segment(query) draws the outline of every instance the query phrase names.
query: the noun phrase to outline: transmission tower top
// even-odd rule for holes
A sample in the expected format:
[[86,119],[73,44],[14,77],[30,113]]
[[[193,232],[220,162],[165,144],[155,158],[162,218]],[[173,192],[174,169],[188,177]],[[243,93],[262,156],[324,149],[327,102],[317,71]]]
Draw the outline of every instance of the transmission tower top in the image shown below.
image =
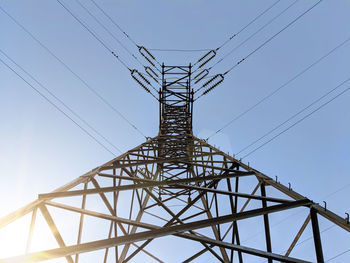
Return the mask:
[[163,63],[162,68],[162,86],[159,97],[160,112],[159,119],[160,123],[159,130],[159,136],[170,136],[183,137],[185,138],[192,135],[192,125],[193,97],[194,93],[191,87],[191,65],[187,66],[165,66]]

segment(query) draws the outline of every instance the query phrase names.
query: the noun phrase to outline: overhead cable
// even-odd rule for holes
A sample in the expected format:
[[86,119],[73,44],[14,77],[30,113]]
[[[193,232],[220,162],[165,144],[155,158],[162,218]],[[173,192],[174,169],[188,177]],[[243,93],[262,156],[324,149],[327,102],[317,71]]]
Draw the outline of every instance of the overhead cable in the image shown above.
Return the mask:
[[[274,17],[267,23],[260,28],[254,33],[242,42],[228,53],[222,58],[213,65],[207,69],[201,71],[199,74],[203,73],[205,71],[209,72],[212,68],[221,62],[231,54],[237,49],[249,40],[256,34],[262,30],[264,28],[271,23],[290,8],[300,0],[295,0],[293,3],[288,6],[283,10],[276,16]],[[210,52],[209,52],[199,59],[197,63],[201,63],[197,70],[193,71],[195,72],[200,69],[203,65],[207,64],[210,60],[214,58],[216,53],[215,51],[210,51],[213,52],[210,56]],[[244,58],[237,62],[238,63],[234,66],[237,66],[242,63],[245,59],[249,57],[249,54],[248,56]],[[203,92],[200,96],[196,98],[196,100],[203,96],[207,94],[207,92]],[[194,92],[196,93],[205,87],[203,85]],[[197,80],[196,80],[195,84],[197,83],[207,77],[205,77]],[[222,74],[224,76],[231,70],[229,70]],[[204,60],[204,63],[199,61]]]
[[63,3],[61,0],[56,0],[74,19],[90,33],[103,47],[119,61],[126,69],[130,70],[130,69],[126,63],[110,48],[102,41],[96,33],[85,24],[65,5]]
[[78,123],[60,108],[52,101],[46,96],[41,92],[25,79],[17,72],[10,66],[0,58],[0,60],[3,64],[20,78],[36,92],[48,102],[61,113],[67,118],[71,121],[77,126],[86,134],[97,143],[112,155],[116,156],[115,153],[114,153],[109,149],[93,135]]
[[47,92],[54,98],[58,101],[72,114],[82,122],[88,127],[102,138],[110,145],[115,149],[121,153],[123,152],[114,144],[98,131],[91,125],[78,114],[70,107],[63,101],[47,88],[40,82],[31,74],[27,71],[20,65],[10,57],[2,50],[0,48],[0,52],[8,59],[19,68],[26,74],[43,89]]
[[[146,66],[142,64],[142,63],[126,46],[117,38],[115,36],[104,24],[81,3],[80,0],[75,0],[79,5],[81,7],[101,26],[106,32],[124,48],[128,53],[130,55],[144,68],[146,68]],[[156,92],[157,93],[158,92],[156,88],[147,80],[147,85],[152,87]],[[142,86],[145,90],[156,98],[149,90],[149,89]],[[118,58],[114,51],[111,51],[112,55]],[[128,68],[131,71],[129,72],[137,71],[135,68],[135,70]],[[131,77],[136,80],[134,76]],[[144,78],[146,77],[142,76],[143,79],[146,79]],[[158,83],[160,82],[156,81],[157,84],[160,84]],[[140,84],[140,82],[138,81],[136,82]],[[155,67],[154,63],[153,66]]]
[[[310,237],[304,239],[304,240],[297,242],[294,247],[300,246],[302,244],[308,241],[313,239],[314,238],[313,234],[312,236],[308,236]],[[320,231],[320,234],[322,234],[330,230],[336,226],[335,224],[330,226],[329,226],[326,228]],[[285,250],[281,252],[278,254],[283,254],[287,252],[289,250]],[[263,263],[268,262],[265,258],[264,260],[259,262],[259,263]],[[325,261],[323,262],[327,262],[329,261]]]
[[[131,38],[129,34],[127,34],[125,30],[121,28],[119,24],[115,22],[115,20],[99,5],[94,0],[90,0],[113,24],[118,28],[118,30],[124,34],[138,49],[142,56],[142,54],[140,50],[141,46],[136,43],[133,38]],[[161,66],[160,62],[155,58],[154,57],[155,62],[160,66]],[[159,70],[155,65],[155,67],[159,72]]]
[[[211,58],[206,61],[204,62],[207,62],[203,64],[198,68],[200,68],[205,64],[206,64],[212,59],[216,56],[217,52],[218,51],[232,40],[258,19],[272,8],[279,2],[282,0],[278,0],[276,1],[266,9],[252,20],[246,25],[242,28],[236,33],[229,37],[229,38],[216,48],[211,50],[203,56],[208,56],[210,52],[211,54]],[[194,66],[199,63],[200,63],[201,59],[199,59],[195,64],[194,62]],[[207,50],[202,50],[205,51]]]
[[242,32],[253,23],[267,12],[271,9],[282,0],[278,0],[276,1],[266,9],[258,15],[247,24],[243,27],[236,33],[231,36],[219,46],[216,50],[217,51],[223,47]]
[[107,27],[93,14],[90,11],[86,6],[82,4],[80,0],[75,0],[81,8],[82,8],[98,23],[113,39],[130,55],[143,67],[145,67],[144,66],[138,58],[122,43]]
[[24,31],[36,42],[54,58],[63,66],[70,72],[88,89],[96,96],[105,104],[115,113],[125,121],[141,135],[147,139],[146,135],[143,134],[140,129],[139,129],[131,122],[117,109],[110,103],[101,95],[94,89],[81,77],[75,72],[62,60],[51,50],[45,45],[17,20],[12,16],[5,10],[0,6],[0,10],[5,13],[8,17]]
[[242,159],[250,155],[258,150],[272,141],[281,135],[295,126],[313,114],[331,102],[345,93],[350,90],[350,87],[349,87],[344,90],[329,100],[322,104],[314,110],[297,121],[283,130],[279,133],[261,145],[248,153],[242,157]]
[[229,73],[234,69],[240,64],[251,56],[263,47],[281,33],[292,25],[302,17],[323,1],[324,0],[320,0],[317,2],[301,14],[289,23],[276,33],[251,52],[243,58],[238,61],[237,63],[227,70],[224,74],[225,75]]
[[220,63],[233,53],[235,51],[239,48],[246,43],[257,34],[260,32],[274,21],[288,10],[300,0],[296,0],[293,2],[280,12],[266,23],[257,30],[243,41],[227,53],[220,59],[212,65],[209,69],[210,70]]
[[344,251],[326,260],[325,262],[329,262],[339,257],[340,256],[341,256],[349,252],[350,252],[350,249],[348,249]]
[[[285,217],[281,220],[269,226],[272,228],[279,225],[284,222],[290,219],[295,216],[300,214],[304,212],[305,211],[299,210],[299,211]],[[321,197],[320,202],[333,195],[341,191],[350,186],[350,184],[346,184],[348,185],[343,186],[335,191],[328,194],[322,198]],[[242,241],[245,242],[261,234],[262,233],[264,233],[264,231],[260,231],[250,236],[244,240]],[[311,239],[313,237],[305,239],[304,240],[298,243],[297,244],[296,246],[300,245]],[[325,229],[321,231],[321,233],[325,232],[331,229],[334,225],[333,226],[326,228]],[[280,253],[283,254],[287,252],[287,250],[286,250],[282,252]],[[265,260],[260,263],[266,262]],[[224,233],[227,234],[228,232]]]
[[249,148],[269,135],[299,115],[304,112],[311,107],[338,89],[343,85],[350,80],[350,78],[348,78],[332,89],[327,92],[299,111],[269,131],[262,136],[255,140],[251,143],[237,152],[236,155],[238,155],[242,152]]
[[114,19],[111,18],[111,16],[109,16],[107,12],[103,11],[105,10],[99,6],[94,0],[89,0],[108,18],[124,35],[136,46],[138,46],[137,44],[130,35],[125,32],[126,31],[122,29],[119,25],[119,24],[116,23]]
[[343,41],[328,52],[324,55],[319,58],[312,63],[290,79],[280,86],[261,99],[256,103],[232,119],[221,128],[216,131],[212,134],[205,140],[207,140],[214,136],[226,128],[252,110],[265,101],[287,86],[289,84],[305,73],[310,69],[326,58],[334,52],[343,46],[350,41],[350,37],[349,37]]

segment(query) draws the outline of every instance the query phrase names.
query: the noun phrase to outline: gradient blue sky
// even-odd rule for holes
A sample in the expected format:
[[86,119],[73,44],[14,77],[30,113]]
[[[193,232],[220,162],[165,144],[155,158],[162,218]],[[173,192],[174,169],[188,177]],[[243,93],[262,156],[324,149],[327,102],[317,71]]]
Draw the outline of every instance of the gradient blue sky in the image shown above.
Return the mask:
[[[36,198],[38,193],[50,191],[113,157],[37,94],[2,64],[0,64],[0,121],[0,164],[1,170],[0,217]],[[194,135],[204,139],[267,94],[281,85],[350,36],[350,0],[325,0],[226,76],[223,84],[194,104]],[[327,207],[343,217],[350,209],[350,91],[245,159],[255,168],[273,177],[277,174],[280,181],[286,185],[289,181],[296,191],[318,202],[327,201]],[[148,136],[157,136],[158,122],[158,106],[155,100],[147,94],[132,80],[128,71],[110,54],[55,1],[34,0],[30,1],[0,0],[0,5],[13,16],[97,91],[101,94],[144,133]],[[99,4],[117,21],[136,42],[149,48],[215,48],[245,25],[258,14],[274,2],[270,0],[228,1],[159,1],[108,1],[98,0]],[[102,103],[77,79],[42,48],[0,10],[0,48],[72,108],[124,152],[145,140],[122,119]],[[346,44],[287,86],[274,96],[209,140],[211,144],[218,146],[226,152],[235,153],[341,82],[350,77],[350,42]],[[215,73],[222,73],[316,2],[315,0],[300,0],[283,15],[241,47],[215,69]],[[64,1],[79,17],[88,23],[113,50],[132,67],[138,66],[126,52],[73,1]],[[219,59],[293,1],[282,0],[272,10],[249,27],[233,40],[218,55]],[[168,64],[186,64],[195,62],[202,53],[174,53],[153,51],[159,60]],[[102,20],[135,55],[137,50],[107,19]],[[344,237],[342,247],[336,247],[324,255],[326,259],[344,250],[344,242],[350,245],[350,238]],[[337,236],[342,231],[324,232],[323,239]],[[343,262],[350,261],[349,253],[331,262]],[[91,4],[88,0],[83,1],[100,18],[104,18]],[[334,95],[349,87],[349,82],[337,90]],[[321,221],[321,229],[331,224]],[[9,62],[1,53],[0,58]]]

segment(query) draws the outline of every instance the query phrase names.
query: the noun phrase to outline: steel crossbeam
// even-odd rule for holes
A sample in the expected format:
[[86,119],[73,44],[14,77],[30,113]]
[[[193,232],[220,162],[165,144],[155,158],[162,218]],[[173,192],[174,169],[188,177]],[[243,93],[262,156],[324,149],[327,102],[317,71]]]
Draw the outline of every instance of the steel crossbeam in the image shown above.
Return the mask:
[[[191,262],[205,255],[218,262],[245,262],[252,257],[266,259],[270,262],[306,262],[304,255],[298,256],[292,254],[297,243],[307,226],[311,224],[315,250],[309,252],[316,262],[324,262],[322,241],[318,220],[322,217],[350,233],[350,225],[347,220],[322,207],[266,175],[193,135],[192,130],[193,107],[192,66],[168,66],[162,65],[162,87],[159,93],[159,134],[139,145],[50,193],[40,194],[38,199],[0,220],[0,229],[5,228],[27,216],[29,226],[24,255],[16,257],[0,259],[0,263],[17,262],[35,262],[50,259],[61,258],[67,262],[86,262],[85,253],[104,249],[102,262],[135,262],[144,261],[169,262],[157,255],[156,240],[160,238],[165,245],[167,241],[179,240],[177,247],[165,246],[169,249],[177,249],[175,261]],[[306,219],[299,227],[284,229],[284,234],[294,237],[293,241],[284,243],[286,250],[283,254],[274,251],[276,241],[270,221],[275,216],[295,209],[304,210]],[[32,252],[32,241],[38,229],[37,223],[38,217],[42,217],[56,243],[55,248]],[[63,227],[70,224],[59,222],[58,210],[70,216],[78,223],[76,235],[69,239],[77,242],[68,243]],[[265,240],[260,246],[252,247],[245,244],[244,234],[247,228],[263,230]],[[84,237],[91,228],[88,221],[92,218],[99,222],[100,232],[107,237],[89,240]],[[196,252],[188,248],[188,242],[197,242],[200,246]],[[102,206],[89,206],[91,199]],[[143,253],[142,261],[138,256]]]

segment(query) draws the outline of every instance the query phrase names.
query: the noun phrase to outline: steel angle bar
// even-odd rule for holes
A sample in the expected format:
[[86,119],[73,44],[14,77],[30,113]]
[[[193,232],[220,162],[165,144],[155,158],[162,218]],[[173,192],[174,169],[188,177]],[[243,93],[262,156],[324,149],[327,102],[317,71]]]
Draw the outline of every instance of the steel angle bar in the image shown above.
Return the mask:
[[[0,228],[1,228],[20,218],[25,215],[37,208],[43,203],[43,200],[36,200],[8,215],[0,219]],[[97,168],[81,176],[67,184],[53,191],[52,193],[61,192],[67,191],[68,190],[78,185],[87,181],[96,174],[97,170]]]
[[114,221],[125,224],[132,225],[147,229],[153,229],[160,228],[157,226],[152,224],[144,223],[133,220],[131,220],[124,218],[112,215],[110,215],[93,211],[74,207],[72,206],[62,204],[55,202],[49,201],[44,203],[48,204],[47,205],[78,213],[95,217],[107,220]]
[[264,200],[273,202],[284,203],[291,202],[291,200],[289,200],[277,198],[262,196],[253,195],[249,194],[240,193],[227,191],[215,189],[203,187],[191,185],[176,184],[171,188],[182,188],[199,190],[226,195],[233,196],[241,197],[259,200]]
[[103,187],[94,189],[78,190],[69,191],[63,192],[58,192],[42,194],[39,195],[39,199],[43,199],[56,198],[62,197],[77,196],[85,194],[93,194],[110,192],[117,191],[121,191],[152,187],[159,186],[168,185],[172,185],[182,183],[197,182],[201,181],[214,180],[220,180],[226,178],[231,178],[243,176],[249,176],[255,174],[254,172],[235,172],[235,174],[225,174],[218,176],[206,176],[193,178],[177,179],[178,180],[160,181],[148,182],[140,184],[125,185],[114,187]]
[[[265,209],[257,209],[231,215],[222,216],[214,218],[191,222],[180,225],[171,226],[153,230],[135,233],[130,235],[90,242],[77,245],[67,246],[63,248],[59,248],[33,253],[24,256],[6,259],[0,259],[0,262],[6,263],[19,262],[34,262],[72,255],[72,254],[88,252],[93,250],[102,249],[109,247],[113,247],[117,245],[122,245],[149,239],[181,233],[187,231],[208,227],[212,225],[227,223],[236,220],[240,220],[269,213],[272,213],[301,206],[306,206],[310,205],[310,201],[306,199],[268,207]],[[289,262],[299,262],[297,261],[286,261]],[[302,263],[306,261],[298,261]]]
[[234,250],[245,253],[273,260],[277,260],[282,262],[295,263],[310,263],[309,261],[305,261],[300,259],[294,258],[289,257],[281,255],[252,248],[239,245],[232,244],[227,242],[220,241],[213,239],[205,237],[202,237],[194,235],[182,233],[175,235],[177,236],[196,241],[199,241],[207,243],[216,246]]

